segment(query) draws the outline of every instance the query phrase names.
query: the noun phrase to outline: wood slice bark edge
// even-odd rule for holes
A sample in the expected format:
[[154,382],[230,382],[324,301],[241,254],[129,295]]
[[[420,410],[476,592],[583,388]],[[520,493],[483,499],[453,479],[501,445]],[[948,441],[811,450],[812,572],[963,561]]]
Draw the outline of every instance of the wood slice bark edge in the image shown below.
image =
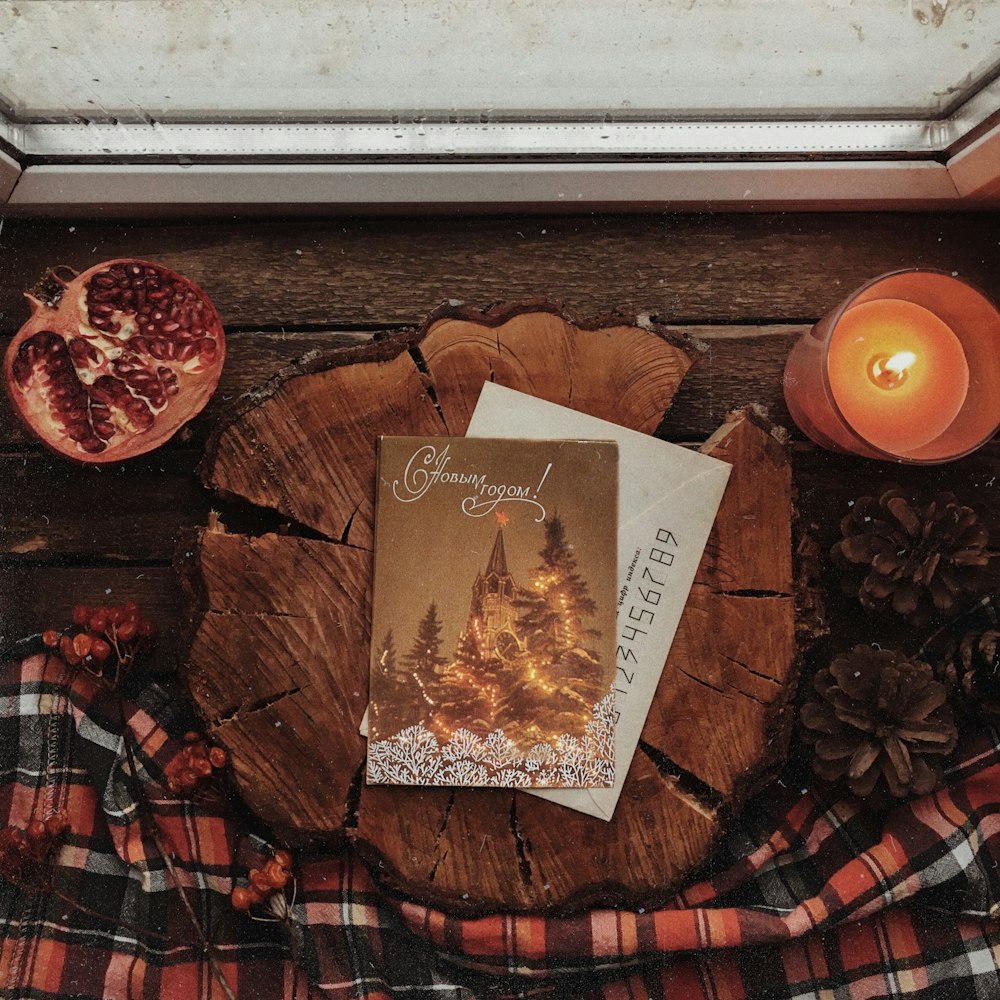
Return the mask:
[[[723,792],[670,759],[653,734],[637,753],[621,805],[617,837],[592,832],[605,824],[561,809],[534,797],[474,790],[375,789],[358,784],[363,748],[355,726],[363,706],[353,706],[350,691],[364,691],[367,674],[367,614],[370,535],[358,530],[363,495],[374,491],[374,439],[378,433],[463,433],[483,375],[565,405],[584,398],[591,413],[621,420],[621,395],[585,384],[602,368],[594,355],[606,346],[586,333],[609,332],[603,323],[572,325],[557,307],[525,303],[478,313],[464,307],[444,306],[419,329],[294,365],[244,400],[213,434],[201,472],[209,486],[271,507],[300,524],[311,539],[214,539],[203,533],[185,561],[194,640],[186,678],[199,708],[234,755],[239,790],[250,806],[290,842],[347,835],[389,884],[458,913],[501,909],[562,911],[603,901],[625,905],[661,897],[703,859],[718,836],[727,798],[734,804],[752,784],[745,775]],[[333,484],[334,519],[290,496],[284,482],[302,468],[303,452],[276,473],[273,449],[260,435],[274,419],[253,423],[263,410],[278,407],[278,425],[290,427],[302,418],[287,400],[308,409],[316,398],[303,390],[311,376],[327,379],[332,371],[341,386],[359,379],[364,414],[339,400],[338,416],[354,421],[345,489]],[[257,588],[256,603],[222,615],[240,600],[241,578],[283,559],[299,542],[309,551],[312,584],[334,610],[326,615],[290,613]],[[638,429],[654,431],[691,361],[692,350],[633,313],[630,335],[671,346],[670,362],[653,391],[640,399]],[[274,655],[284,642],[302,650],[329,645],[333,634],[350,650],[321,677],[310,676],[308,691],[260,659],[259,649]],[[349,706],[332,727],[341,738],[332,762],[298,793],[287,795],[289,776],[319,744],[328,751],[332,729],[313,718],[313,698]],[[356,576],[353,602],[328,601],[344,557]],[[555,348],[545,351],[518,327],[536,314]],[[567,352],[577,338],[585,347],[577,378],[563,378]],[[221,685],[215,675],[236,650],[241,661],[236,675]],[[565,865],[575,843],[586,845],[588,865]],[[403,837],[386,844],[388,814],[398,817]],[[487,869],[496,881],[492,890],[468,881]],[[251,473],[236,483],[231,471],[244,462]],[[224,550],[227,569],[219,576],[211,565]],[[566,830],[570,842],[552,843],[551,830]],[[744,413],[735,423],[758,426],[761,420]],[[305,457],[314,456],[317,443],[307,433]],[[670,831],[666,842],[645,832],[652,828]],[[467,364],[475,370],[472,379],[455,378]],[[623,316],[610,319],[620,340]],[[544,370],[553,356],[565,362]],[[781,592],[792,594],[790,575]]]

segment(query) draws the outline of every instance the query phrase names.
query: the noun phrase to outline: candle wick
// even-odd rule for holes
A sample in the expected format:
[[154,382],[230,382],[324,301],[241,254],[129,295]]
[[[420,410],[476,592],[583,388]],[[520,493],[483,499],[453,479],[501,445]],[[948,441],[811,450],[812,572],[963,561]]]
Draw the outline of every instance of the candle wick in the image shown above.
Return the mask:
[[902,351],[889,356],[878,356],[872,359],[869,365],[869,378],[879,387],[885,389],[893,389],[898,387],[906,380],[910,366],[916,361],[916,355],[908,351]]

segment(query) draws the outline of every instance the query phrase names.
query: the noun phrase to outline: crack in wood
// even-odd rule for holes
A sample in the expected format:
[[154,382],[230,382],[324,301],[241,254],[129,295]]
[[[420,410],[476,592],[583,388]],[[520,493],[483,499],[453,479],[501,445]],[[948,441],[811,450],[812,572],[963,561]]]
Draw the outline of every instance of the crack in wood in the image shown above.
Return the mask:
[[756,677],[769,682],[780,688],[781,684],[773,677],[769,675],[754,669],[744,662],[727,654],[722,654],[726,659],[747,671],[750,674]]
[[[447,803],[443,812],[441,821],[437,830],[433,849],[436,854],[439,850],[441,842],[448,824],[456,799],[457,789],[452,789]],[[443,852],[435,860],[427,879],[429,883],[433,882],[440,866],[448,856],[450,848],[446,846]]]
[[453,788],[450,793],[449,799],[443,812],[442,819],[436,834],[435,844],[435,848],[438,846],[447,826],[449,818],[455,803],[456,799],[457,790]]
[[355,506],[345,525],[340,540],[340,544],[349,545],[349,536],[352,525],[359,510],[360,510],[361,502],[359,501]]
[[433,883],[434,880],[439,867],[448,855],[448,849],[446,848],[443,854],[435,860],[427,879],[428,883]]
[[[750,692],[734,685],[728,683],[724,689],[690,673],[682,667],[678,667],[679,672],[696,683],[716,692],[725,699],[731,700],[733,696],[730,692],[732,691],[755,702],[766,708],[770,703],[759,698]],[[773,680],[773,679],[746,668],[750,672],[764,679]],[[725,658],[741,666],[746,665],[724,654]]]
[[327,543],[332,545],[347,544],[295,518],[289,512],[255,503],[239,494],[229,494],[227,506],[230,515],[247,521],[250,515],[263,524],[241,526],[233,530],[228,514],[222,513],[220,520],[229,526],[224,533],[234,535],[253,540],[277,534],[287,537],[292,537]]
[[732,590],[716,589],[711,591],[712,595],[742,598],[760,599],[763,598],[789,598],[793,595],[785,592],[762,589],[736,589]]
[[248,611],[239,609],[219,609],[209,608],[204,614],[219,617],[255,618],[261,620],[268,618],[279,618],[317,622],[317,614],[305,615],[273,610]]
[[726,690],[690,673],[682,667],[678,666],[678,671],[696,683],[716,692],[725,698],[730,698],[732,697]]
[[690,771],[683,768],[673,761],[666,753],[639,739],[638,747],[652,762],[661,776],[670,782],[678,793],[699,813],[709,819],[715,819],[720,808],[725,803],[725,796],[711,785]]
[[426,360],[417,345],[409,347],[408,352],[422,378],[427,395],[442,422],[447,430],[447,421],[438,399],[436,389]]
[[518,868],[521,879],[525,886],[530,886],[532,882],[532,865],[529,857],[530,845],[522,833],[517,817],[517,800],[515,795],[512,799],[509,817],[509,828],[514,838],[518,862]]
[[241,703],[222,712],[210,723],[211,729],[219,728],[223,725],[237,721],[241,718],[264,710],[287,698],[299,693],[304,689],[299,685],[252,701]]
[[345,829],[354,830],[358,828],[358,816],[366,766],[366,760],[363,756],[352,777],[345,800]]

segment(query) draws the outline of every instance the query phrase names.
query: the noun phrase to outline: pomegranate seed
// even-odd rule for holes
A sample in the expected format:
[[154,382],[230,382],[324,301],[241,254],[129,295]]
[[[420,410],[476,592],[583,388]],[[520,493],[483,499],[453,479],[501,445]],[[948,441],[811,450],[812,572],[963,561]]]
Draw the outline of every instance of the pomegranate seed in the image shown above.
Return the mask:
[[129,398],[124,404],[124,411],[133,424],[141,430],[148,429],[154,423],[154,417],[145,403],[139,399]]
[[91,284],[99,288],[111,288],[115,286],[115,280],[108,272],[100,272],[91,279]]

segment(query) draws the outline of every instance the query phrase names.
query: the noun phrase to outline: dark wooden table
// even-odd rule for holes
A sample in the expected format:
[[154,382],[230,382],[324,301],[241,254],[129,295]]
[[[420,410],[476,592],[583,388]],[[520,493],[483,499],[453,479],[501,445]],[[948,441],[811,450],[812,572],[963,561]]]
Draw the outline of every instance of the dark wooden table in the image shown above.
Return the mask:
[[[163,627],[153,666],[167,672],[179,666],[180,596],[171,564],[183,529],[204,524],[214,508],[232,531],[274,530],[277,516],[218,499],[201,486],[194,472],[213,422],[244,392],[305,352],[361,342],[375,333],[418,324],[442,300],[463,300],[473,306],[532,298],[561,301],[572,315],[595,316],[628,304],[703,342],[704,348],[659,432],[677,442],[703,441],[733,408],[757,401],[792,432],[792,462],[800,509],[824,549],[829,549],[849,500],[891,480],[953,490],[980,513],[1000,540],[1000,445],[993,443],[961,462],[930,469],[909,469],[826,453],[806,442],[789,421],[780,390],[784,360],[794,338],[856,286],[882,272],[916,264],[956,272],[1000,300],[1000,218],[995,214],[910,214],[818,214],[575,216],[161,223],[7,222],[0,234],[4,270],[0,295],[0,330],[8,338],[28,315],[20,294],[49,267],[64,263],[80,270],[109,257],[131,256],[158,261],[193,278],[211,295],[226,322],[230,354],[218,392],[206,411],[161,451],[125,464],[81,468],[51,456],[22,432],[5,398],[0,404],[0,633],[4,641],[69,621],[71,605],[136,598]],[[835,596],[834,580],[826,576],[831,637],[814,651],[816,659],[860,641],[903,642],[913,638],[891,623],[861,616]]]

